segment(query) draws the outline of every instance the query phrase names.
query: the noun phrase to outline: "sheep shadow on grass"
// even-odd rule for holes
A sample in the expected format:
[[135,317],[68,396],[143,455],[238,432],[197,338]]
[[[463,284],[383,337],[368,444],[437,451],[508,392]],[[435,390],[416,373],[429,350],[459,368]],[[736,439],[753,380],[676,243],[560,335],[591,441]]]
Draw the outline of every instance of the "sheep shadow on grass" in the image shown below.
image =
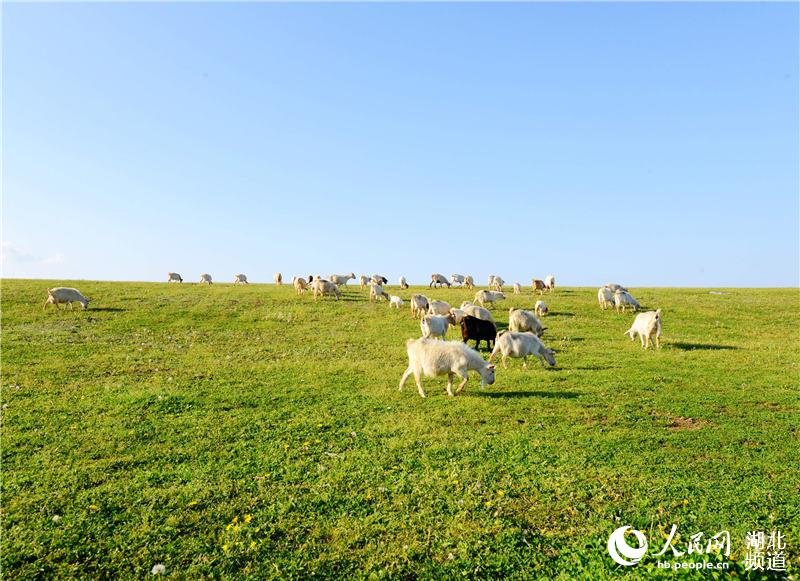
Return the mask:
[[538,391],[526,391],[519,390],[515,391],[479,391],[471,392],[480,397],[499,398],[513,398],[534,397],[547,398],[570,399],[577,398],[580,394],[576,392],[564,391],[560,392]]
[[737,350],[739,347],[726,345],[706,344],[696,343],[677,342],[673,343],[669,343],[668,345],[684,351],[701,350]]
[[97,308],[93,307],[89,307],[87,310],[94,312],[124,312],[126,309],[115,307],[101,307]]

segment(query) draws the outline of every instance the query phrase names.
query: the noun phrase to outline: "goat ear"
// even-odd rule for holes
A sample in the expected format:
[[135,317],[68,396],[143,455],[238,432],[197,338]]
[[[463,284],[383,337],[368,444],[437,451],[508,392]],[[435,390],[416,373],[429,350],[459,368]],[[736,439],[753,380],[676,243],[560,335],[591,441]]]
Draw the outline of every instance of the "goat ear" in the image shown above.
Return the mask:
[[489,364],[487,368],[491,370],[493,370],[497,367],[493,364]]

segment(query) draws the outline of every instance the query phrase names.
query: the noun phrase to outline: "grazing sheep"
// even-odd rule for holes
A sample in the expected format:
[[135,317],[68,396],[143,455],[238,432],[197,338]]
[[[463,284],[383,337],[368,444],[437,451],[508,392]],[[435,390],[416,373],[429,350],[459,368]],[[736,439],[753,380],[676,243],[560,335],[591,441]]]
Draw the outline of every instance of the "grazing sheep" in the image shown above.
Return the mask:
[[546,288],[551,294],[555,287],[555,279],[553,275],[548,275],[545,279],[544,283]]
[[212,278],[210,274],[201,274],[199,283],[204,284],[212,284]]
[[420,294],[416,294],[411,297],[411,307],[412,317],[415,318],[419,315],[421,318],[427,311],[429,306],[429,302],[428,298]]
[[461,304],[460,309],[464,311],[466,315],[469,315],[482,320],[489,321],[493,323],[495,322],[493,316],[489,310],[479,306],[475,305],[472,302],[466,301]]
[[404,302],[400,297],[393,295],[391,295],[389,299],[389,308],[395,307],[399,310],[404,303]]
[[474,289],[474,280],[472,276],[467,274],[464,278],[463,286],[469,289]]
[[172,272],[168,272],[168,283],[173,282],[183,283],[183,280],[180,274]]
[[402,276],[401,276],[399,280],[399,284],[401,289],[405,290],[409,288],[409,286],[407,282],[406,277]]
[[617,290],[614,295],[614,299],[616,310],[625,312],[627,306],[630,305],[633,309],[635,313],[640,307],[639,303],[628,292],[620,290]]
[[607,287],[602,287],[598,289],[597,296],[600,307],[604,310],[610,307],[614,307],[614,291]]
[[553,349],[548,349],[534,333],[526,332],[517,332],[503,331],[498,335],[495,346],[489,358],[491,362],[497,353],[502,355],[502,363],[504,368],[507,367],[506,360],[509,357],[523,359],[523,367],[527,368],[527,357],[534,354],[541,362],[544,367],[546,362],[552,366],[556,365]]
[[[282,276],[280,272],[276,272],[274,276],[274,284],[278,286],[282,286]],[[309,280],[313,279],[309,276]]]
[[235,277],[234,284],[249,284],[246,275],[242,274],[236,274]]
[[465,279],[466,278],[462,275],[458,274],[452,274],[450,279],[451,283],[451,284],[456,285],[463,286]]
[[420,326],[423,338],[439,338],[444,341],[449,326],[455,324],[453,314],[448,314],[447,316],[429,315],[424,316],[420,322]]
[[614,283],[609,283],[604,286],[609,289],[613,292],[615,292],[618,290],[620,290],[624,292],[628,292],[628,289],[618,284]]
[[502,291],[502,287],[505,283],[505,282],[502,278],[498,276],[494,276],[492,284],[490,286],[496,291],[500,292]]
[[539,279],[533,279],[532,282],[532,286],[534,290],[534,291],[538,291],[540,295],[543,295],[546,287],[544,281],[543,281]]
[[429,302],[429,306],[428,308],[429,314],[436,315],[446,315],[450,313],[451,308],[450,304],[444,301],[438,300],[434,300]]
[[380,285],[384,285],[388,283],[388,279],[385,277],[381,275],[377,274],[373,274],[371,279],[373,283]]
[[413,374],[420,396],[426,397],[421,381],[421,375],[432,377],[447,375],[447,392],[449,396],[454,397],[452,389],[453,380],[456,375],[463,379],[456,389],[456,393],[460,393],[464,388],[468,380],[468,371],[475,371],[481,375],[481,389],[495,382],[495,366],[486,362],[478,352],[457,341],[443,342],[423,338],[415,340],[410,339],[406,342],[409,365],[402,377],[398,388],[402,390],[408,378]]
[[50,304],[54,305],[58,310],[60,304],[67,304],[71,310],[73,308],[72,302],[80,302],[84,310],[88,308],[89,300],[83,296],[81,292],[74,288],[64,287],[56,287],[47,290],[48,296],[43,306],[43,311]]
[[432,287],[438,284],[438,288],[445,284],[449,288],[451,285],[447,278],[440,274],[435,273],[431,275],[431,282],[429,283],[429,287]]
[[386,300],[390,300],[390,295],[384,291],[383,287],[379,284],[373,283],[370,287],[370,292],[369,297],[370,303],[373,299],[377,300],[381,297],[385,298]]
[[513,332],[532,332],[540,337],[544,334],[545,328],[534,313],[526,310],[512,308],[509,309],[509,330]]
[[482,306],[484,306],[487,302],[492,308],[498,300],[502,300],[506,298],[504,293],[497,291],[482,290],[477,292],[474,300]]
[[450,313],[454,319],[454,324],[459,325],[461,321],[466,314],[464,310],[455,308],[451,308]]
[[489,274],[487,281],[487,286],[491,287],[489,288],[493,287],[495,278],[496,278],[496,275]]
[[301,277],[294,277],[292,282],[295,289],[296,294],[298,295],[302,294],[306,291],[307,283],[305,279]]
[[351,272],[350,274],[340,275],[331,274],[328,279],[339,286],[346,286],[351,279],[355,280],[356,277],[354,273]]
[[538,300],[535,304],[534,311],[537,316],[543,316],[545,315],[550,311],[546,305],[543,300]]
[[370,278],[362,274],[359,278],[359,285],[361,289],[365,289],[368,285],[370,281]]
[[486,341],[488,350],[492,348],[492,344],[495,340],[497,333],[496,325],[492,322],[479,319],[469,315],[465,315],[460,324],[462,333],[463,342],[465,343],[469,340],[476,340],[475,348],[478,349],[481,341]]
[[660,340],[662,328],[661,308],[654,311],[644,312],[638,314],[629,330],[624,333],[629,335],[632,341],[635,340],[636,335],[639,335],[643,349],[648,349],[654,337],[656,348],[660,348]]
[[337,302],[341,296],[341,292],[336,284],[332,282],[318,278],[312,283],[312,291],[315,301],[318,296],[334,296]]
[[517,295],[521,294],[521,287],[519,283],[517,282],[516,281],[513,285],[513,293]]

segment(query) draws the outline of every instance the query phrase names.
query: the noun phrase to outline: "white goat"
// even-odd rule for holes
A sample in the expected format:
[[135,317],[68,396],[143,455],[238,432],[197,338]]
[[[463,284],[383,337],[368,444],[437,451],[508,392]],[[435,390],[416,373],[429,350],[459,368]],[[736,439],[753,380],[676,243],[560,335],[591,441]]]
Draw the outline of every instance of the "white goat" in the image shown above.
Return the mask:
[[411,307],[412,317],[415,318],[419,315],[421,318],[427,312],[429,304],[428,298],[420,294],[416,294],[411,297]]
[[630,305],[633,309],[635,313],[640,307],[639,303],[627,291],[617,290],[614,295],[614,299],[616,310],[625,312],[627,306]]
[[604,310],[610,307],[613,308],[614,306],[614,291],[607,287],[602,287],[598,289],[597,297],[600,307]]
[[423,338],[418,340],[409,339],[406,343],[409,365],[402,377],[398,388],[402,390],[408,378],[413,374],[420,396],[426,397],[421,381],[421,376],[432,377],[447,375],[447,392],[449,396],[454,397],[452,388],[454,376],[460,376],[463,380],[456,389],[456,393],[460,393],[464,388],[468,380],[468,371],[475,371],[481,375],[481,387],[495,383],[495,366],[485,361],[478,352],[459,341],[442,342]]
[[609,289],[613,292],[616,292],[617,290],[621,290],[628,293],[628,289],[618,284],[614,283],[609,283],[604,286]]
[[399,297],[394,295],[391,295],[389,299],[389,306],[390,308],[394,307],[399,310],[405,302]]
[[390,300],[390,295],[384,291],[383,287],[379,284],[373,283],[370,287],[369,301],[373,301],[373,299],[378,300],[382,297],[386,299],[386,300]]
[[280,272],[276,272],[274,276],[274,281],[275,285],[280,286],[282,285],[282,276]]
[[204,284],[212,284],[212,278],[210,274],[201,274],[199,283]]
[[495,324],[495,321],[491,313],[488,309],[475,305],[472,302],[466,301],[461,304],[460,308],[466,314],[482,320],[489,321]]
[[420,326],[423,338],[439,338],[444,341],[448,329],[450,325],[455,325],[453,314],[448,314],[448,316],[428,315],[424,316],[420,322]]
[[333,282],[339,286],[346,286],[351,279],[355,280],[356,277],[354,273],[351,272],[350,274],[340,275],[334,275],[336,274],[329,275],[329,281]]
[[498,354],[502,354],[502,361],[504,368],[507,367],[506,362],[507,357],[523,359],[523,367],[527,367],[527,357],[534,354],[542,363],[545,367],[545,362],[552,366],[556,365],[556,363],[553,350],[546,347],[543,343],[534,333],[526,332],[517,332],[503,331],[498,334],[493,351],[489,358],[490,362]]
[[656,348],[661,348],[660,339],[662,331],[662,327],[661,308],[654,311],[644,312],[638,314],[635,319],[629,330],[625,332],[633,341],[637,335],[640,337],[642,348],[646,349],[650,346],[653,339],[655,339]]
[[464,286],[469,289],[473,289],[474,287],[474,280],[472,276],[471,275],[467,275],[464,277],[464,281],[463,286]]
[[48,296],[43,306],[43,311],[50,304],[54,305],[58,310],[60,304],[67,304],[71,310],[73,308],[72,303],[77,302],[81,304],[84,310],[88,307],[89,299],[85,298],[80,291],[74,288],[64,287],[56,287],[47,290]]
[[431,282],[429,283],[429,287],[433,287],[438,285],[438,287],[445,285],[449,287],[452,285],[445,276],[441,274],[435,273],[431,275]]
[[409,288],[409,286],[407,282],[406,277],[402,276],[401,276],[399,280],[399,284],[401,289],[405,290]]
[[359,285],[361,289],[365,289],[368,285],[370,281],[370,278],[362,274],[359,278]]
[[183,280],[180,274],[172,272],[168,272],[168,283],[171,282],[176,282],[181,283],[184,281]]
[[554,290],[555,286],[555,279],[553,275],[547,275],[544,282],[545,286],[548,291],[548,292],[552,292]]
[[490,286],[495,290],[499,292],[502,291],[502,288],[505,283],[505,281],[499,276],[494,275],[493,281]]
[[521,285],[517,282],[516,281],[513,285],[513,293],[517,295],[521,294]]
[[448,315],[451,309],[451,305],[444,301],[438,300],[434,300],[429,302],[428,313],[434,315]]
[[236,274],[235,277],[234,284],[249,284],[246,275],[242,274]]
[[499,291],[495,291],[481,290],[476,293],[474,300],[482,306],[485,306],[487,302],[492,308],[498,300],[502,300],[506,298],[504,293]]
[[337,302],[341,296],[341,293],[338,287],[335,283],[316,277],[312,284],[312,292],[315,300],[320,296],[334,296]]
[[534,311],[536,315],[540,317],[545,315],[550,311],[546,305],[543,300],[538,300],[535,304]]
[[459,325],[466,314],[464,310],[456,308],[452,308],[449,313],[453,316],[455,325]]
[[304,293],[308,284],[304,278],[300,277],[294,277],[292,282],[295,289],[296,294],[300,295]]
[[456,285],[462,286],[463,285],[465,281],[465,277],[463,275],[457,274],[452,274],[450,280],[451,284]]
[[541,337],[546,329],[541,323],[534,313],[526,310],[512,308],[509,309],[509,330],[513,332],[532,332],[538,336]]

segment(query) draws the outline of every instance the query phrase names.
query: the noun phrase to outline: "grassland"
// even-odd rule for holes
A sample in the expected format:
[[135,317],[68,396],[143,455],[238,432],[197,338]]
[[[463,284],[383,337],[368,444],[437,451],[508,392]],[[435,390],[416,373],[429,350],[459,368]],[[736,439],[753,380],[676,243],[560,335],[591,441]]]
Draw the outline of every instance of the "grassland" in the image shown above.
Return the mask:
[[[548,298],[545,342],[557,351],[557,368],[522,368],[517,360],[483,393],[474,375],[462,397],[447,398],[443,379],[425,380],[429,398],[421,399],[411,383],[400,393],[396,385],[406,365],[404,341],[420,333],[407,308],[399,312],[366,301],[366,292],[350,288],[340,302],[295,296],[291,287],[5,280],[2,284],[2,566],[4,578],[142,578],[159,562],[172,577],[341,578],[551,578],[674,577],[656,568],[653,556],[629,570],[613,563],[604,548],[610,531],[625,524],[644,531],[657,551],[673,523],[679,526],[681,546],[696,532],[731,531],[733,551],[729,573],[693,573],[696,578],[748,577],[743,567],[745,531],[780,529],[786,536],[789,573],[800,571],[800,296],[796,289],[721,289],[725,294],[709,294],[708,289],[631,289],[645,307],[664,309],[664,349],[646,352],[623,336],[634,315],[600,311],[592,288],[561,288]],[[88,311],[42,311],[46,288],[58,284],[79,287],[93,302]],[[498,305],[497,318],[503,327],[509,306],[532,306],[535,298],[529,290]],[[427,295],[460,304],[470,291],[424,289]]]

